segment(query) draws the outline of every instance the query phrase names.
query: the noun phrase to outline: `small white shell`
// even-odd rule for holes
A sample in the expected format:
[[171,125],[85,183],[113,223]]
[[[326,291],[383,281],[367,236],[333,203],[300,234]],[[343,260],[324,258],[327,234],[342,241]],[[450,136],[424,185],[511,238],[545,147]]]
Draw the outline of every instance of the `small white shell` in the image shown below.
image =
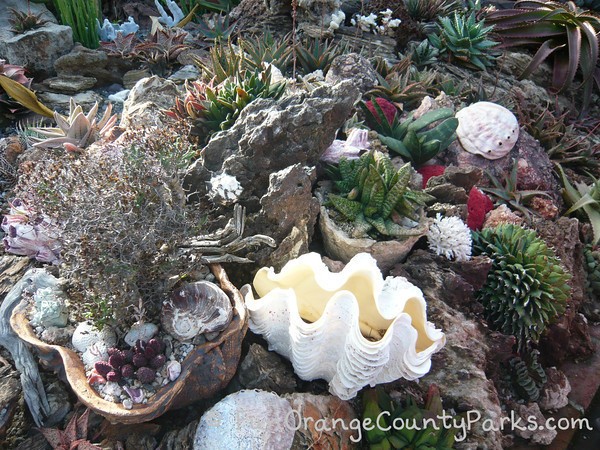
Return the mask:
[[181,364],[177,361],[170,361],[167,366],[167,374],[169,381],[175,381],[179,376],[181,372]]
[[250,289],[244,289],[246,304],[250,313],[250,329],[267,339],[269,348],[290,359],[297,375],[304,380],[323,379],[328,380],[330,392],[343,400],[352,399],[363,386],[390,382],[402,377],[411,380],[424,376],[430,369],[432,354],[441,349],[445,342],[444,334],[426,320],[426,306],[422,291],[402,277],[388,277],[385,282],[372,255],[360,253],[351,259],[341,273],[331,273],[322,262],[319,254],[309,253],[287,263],[277,275],[272,268],[260,269],[254,280],[254,288],[262,298],[255,300]]
[[103,342],[106,346],[111,347],[115,346],[117,341],[116,335],[110,327],[104,326],[100,332],[91,322],[86,321],[79,323],[74,332],[72,338],[72,346],[78,351],[82,353],[86,351],[89,347],[98,342]]
[[517,119],[512,112],[498,104],[487,102],[477,102],[457,112],[455,116],[460,122],[456,131],[457,136],[463,148],[468,152],[479,155],[492,160],[498,159],[508,154],[516,143],[519,135],[519,125]]
[[158,326],[152,323],[148,323],[136,322],[131,327],[127,334],[125,335],[124,340],[129,346],[134,346],[137,340],[147,341],[154,337],[158,332]]
[[272,393],[256,390],[243,390],[229,395],[215,405],[202,416],[195,433],[193,444],[193,450],[236,449],[251,449],[282,450],[291,448],[295,432],[294,420],[295,415],[289,402]]

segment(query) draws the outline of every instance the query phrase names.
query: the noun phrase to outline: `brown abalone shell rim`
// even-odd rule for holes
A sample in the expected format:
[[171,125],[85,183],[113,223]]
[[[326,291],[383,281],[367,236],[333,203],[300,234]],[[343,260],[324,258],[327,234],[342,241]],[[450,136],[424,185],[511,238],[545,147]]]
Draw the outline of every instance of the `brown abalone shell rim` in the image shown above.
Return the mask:
[[[163,414],[170,409],[187,404],[213,394],[228,383],[235,373],[241,350],[241,342],[248,328],[246,307],[239,291],[229,280],[223,268],[218,264],[211,264],[210,268],[222,288],[228,295],[234,308],[234,315],[230,324],[216,339],[195,348],[183,361],[180,376],[174,381],[163,387],[145,404],[136,404],[129,411],[120,404],[103,399],[88,383],[82,361],[78,354],[71,350],[57,345],[51,345],[39,340],[30,325],[25,313],[27,302],[23,300],[13,311],[10,321],[11,327],[20,338],[36,348],[43,358],[49,359],[52,366],[59,370],[64,370],[65,377],[80,401],[85,405],[114,423],[138,423],[151,420]],[[202,358],[229,339],[240,342],[235,367],[227,368],[227,377],[217,386],[210,387],[194,399],[194,393],[187,394],[187,389],[194,390],[186,383],[198,383],[197,374],[193,372],[202,363]],[[217,374],[204,374],[208,377],[218,378]]]

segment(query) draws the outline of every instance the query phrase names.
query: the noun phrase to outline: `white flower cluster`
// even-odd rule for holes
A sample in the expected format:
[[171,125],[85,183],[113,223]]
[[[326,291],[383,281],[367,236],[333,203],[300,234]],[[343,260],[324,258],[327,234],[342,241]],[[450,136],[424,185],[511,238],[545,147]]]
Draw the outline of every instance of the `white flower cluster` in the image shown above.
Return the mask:
[[359,14],[354,18],[350,19],[353,26],[357,26],[362,30],[366,32],[372,32],[375,34],[386,34],[391,32],[393,28],[397,28],[401,24],[401,19],[391,19],[392,11],[388,9],[379,13],[381,16],[378,24],[378,15],[374,13],[369,14],[367,17]]
[[329,31],[333,31],[338,29],[340,25],[344,22],[345,18],[345,14],[343,11],[339,10],[339,11],[333,13],[332,16],[331,21],[329,25]]
[[429,229],[427,236],[430,249],[438,255],[443,255],[449,259],[454,259],[457,261],[464,261],[469,260],[471,256],[472,246],[471,231],[463,221],[457,217],[448,217],[444,218],[438,213],[435,220]]

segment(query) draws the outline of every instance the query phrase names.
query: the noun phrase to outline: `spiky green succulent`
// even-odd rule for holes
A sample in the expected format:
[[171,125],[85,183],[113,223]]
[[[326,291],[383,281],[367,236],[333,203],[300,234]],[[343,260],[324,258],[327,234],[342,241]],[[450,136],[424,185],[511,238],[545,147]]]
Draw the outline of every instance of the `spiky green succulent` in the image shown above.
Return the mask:
[[455,118],[452,110],[448,108],[442,108],[427,112],[416,120],[412,113],[401,123],[396,116],[392,122],[386,119],[381,108],[377,103],[373,101],[374,113],[362,103],[361,106],[366,117],[368,125],[379,133],[379,138],[381,142],[394,152],[418,166],[433,158],[440,152],[447,148],[456,138],[456,131],[459,120]]
[[439,34],[433,34],[429,36],[429,41],[434,47],[438,48],[441,55],[446,54],[450,60],[472,68],[484,70],[491,65],[494,58],[490,53],[490,49],[499,43],[487,39],[488,33],[492,30],[492,26],[484,27],[484,21],[477,21],[475,17],[475,13],[471,13],[468,18],[462,13],[454,12],[453,16],[440,17],[439,22]]
[[338,44],[331,44],[328,40],[322,41],[317,38],[306,43],[300,42],[296,45],[296,57],[305,74],[311,73],[317,70],[321,70],[325,75],[329,68],[333,60],[339,55],[342,54],[343,49]]
[[328,201],[345,219],[353,223],[352,237],[362,237],[369,233],[392,237],[402,237],[421,234],[422,230],[403,226],[398,223],[403,217],[419,222],[418,208],[433,198],[427,194],[412,190],[409,185],[413,169],[409,162],[399,169],[395,168],[389,157],[381,152],[373,150],[354,160],[342,159],[337,167],[330,170],[334,185],[339,194],[329,194]]
[[42,18],[43,12],[37,15],[30,12],[25,12],[17,10],[13,8],[9,8],[10,11],[13,17],[8,19],[9,22],[12,26],[11,31],[18,34],[24,33],[30,30],[38,28],[44,25],[48,20]]
[[411,51],[410,56],[411,62],[418,68],[416,69],[421,69],[436,62],[439,55],[439,51],[436,47],[432,46],[428,40],[422,40],[419,44],[414,46]]
[[419,407],[413,398],[409,396],[404,405],[397,403],[381,388],[366,390],[362,396],[363,410],[362,418],[364,424],[374,424],[371,429],[365,428],[365,436],[371,450],[405,449],[424,450],[449,450],[454,448],[456,429],[443,427],[439,419],[444,413],[439,391],[436,386],[432,385],[427,395],[425,407]]
[[592,245],[588,245],[584,247],[584,265],[587,275],[586,288],[590,296],[596,297],[600,298],[600,250],[594,249]]
[[494,228],[487,228],[473,234],[473,255],[485,255],[492,259],[492,266],[485,284],[477,293],[477,298],[483,304],[486,318],[491,327],[502,332],[516,337],[519,352],[528,348],[530,344],[538,342],[540,337],[546,328],[557,315],[564,312],[566,300],[570,292],[570,287],[567,282],[571,277],[561,266],[559,260],[554,253],[534,231],[510,224],[504,224]]
[[536,401],[540,398],[541,391],[547,380],[546,374],[538,359],[539,355],[539,351],[533,350],[526,354],[524,358],[518,357],[512,358],[509,363],[511,370],[511,377],[513,385],[520,396],[527,401]]

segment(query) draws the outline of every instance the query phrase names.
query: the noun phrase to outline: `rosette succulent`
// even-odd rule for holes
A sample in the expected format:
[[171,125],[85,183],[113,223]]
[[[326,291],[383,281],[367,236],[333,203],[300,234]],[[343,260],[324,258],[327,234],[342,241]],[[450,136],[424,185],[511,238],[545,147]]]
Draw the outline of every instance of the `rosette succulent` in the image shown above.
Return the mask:
[[370,232],[391,237],[401,237],[421,234],[421,230],[414,228],[409,228],[400,224],[405,217],[418,222],[419,216],[417,209],[433,198],[427,194],[413,190],[408,186],[413,172],[409,162],[397,170],[393,165],[389,157],[381,152],[372,150],[355,160],[340,159],[339,166],[330,170],[334,185],[339,194],[329,194],[328,201],[345,219],[353,223],[352,237],[360,237]]
[[506,334],[515,335],[519,352],[537,342],[549,323],[559,314],[564,312],[566,300],[571,292],[567,281],[572,277],[561,267],[559,260],[551,249],[538,237],[534,231],[510,224],[505,224],[494,228],[487,228],[473,234],[473,251],[475,255],[485,255],[492,259],[493,263],[485,284],[477,293],[477,297],[483,304],[487,321],[494,328]]

